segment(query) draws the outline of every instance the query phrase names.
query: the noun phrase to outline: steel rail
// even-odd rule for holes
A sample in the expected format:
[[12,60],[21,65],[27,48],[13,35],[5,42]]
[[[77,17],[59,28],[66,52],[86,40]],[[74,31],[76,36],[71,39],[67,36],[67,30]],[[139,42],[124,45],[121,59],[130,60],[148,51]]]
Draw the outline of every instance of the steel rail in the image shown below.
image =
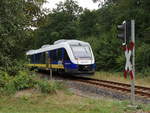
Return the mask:
[[[89,84],[96,85],[96,86],[109,88],[114,90],[123,91],[121,92],[126,92],[130,93],[131,91],[131,86],[128,84],[117,82],[105,80],[100,80],[88,78],[78,77],[79,78],[75,80],[81,82],[83,82]],[[138,95],[150,98],[150,88],[141,86],[136,86],[135,93],[137,95]]]
[[[117,82],[105,80],[103,80],[91,78],[77,77],[78,79],[82,79],[95,81],[107,83],[114,84],[122,86],[130,87],[132,85],[125,83]],[[150,87],[139,86],[137,85],[136,84],[135,88],[140,89],[141,89],[144,90],[142,89],[150,91]]]

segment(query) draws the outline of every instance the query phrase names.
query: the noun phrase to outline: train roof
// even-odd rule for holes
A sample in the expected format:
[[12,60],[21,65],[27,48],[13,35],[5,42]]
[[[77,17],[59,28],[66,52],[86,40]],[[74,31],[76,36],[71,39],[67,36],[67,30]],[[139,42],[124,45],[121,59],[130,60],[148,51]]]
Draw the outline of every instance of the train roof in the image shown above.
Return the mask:
[[26,55],[31,55],[40,53],[51,50],[60,48],[64,47],[64,48],[69,45],[89,45],[89,43],[83,41],[75,40],[63,40],[65,39],[61,40],[55,41],[53,45],[48,45],[50,44],[44,45],[40,48],[35,50],[30,50],[26,52]]

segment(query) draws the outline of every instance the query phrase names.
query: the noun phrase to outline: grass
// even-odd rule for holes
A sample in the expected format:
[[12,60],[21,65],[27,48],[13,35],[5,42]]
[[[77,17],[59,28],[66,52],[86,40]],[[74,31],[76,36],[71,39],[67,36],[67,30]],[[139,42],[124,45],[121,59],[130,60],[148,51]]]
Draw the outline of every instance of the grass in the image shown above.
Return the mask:
[[[120,82],[126,83],[130,83],[130,79],[128,74],[128,78],[126,80],[123,76],[123,72],[121,73],[122,72],[118,73],[103,72],[96,72],[94,76],[91,77],[94,78],[105,80],[110,80]],[[146,77],[143,77],[142,74],[136,74],[135,80],[135,84],[138,85],[150,87],[150,76]]]
[[[105,98],[95,99],[82,97],[75,95],[71,93],[67,90],[59,91],[58,90],[56,94],[47,95],[49,94],[43,94],[32,89],[28,90],[21,91],[12,96],[0,96],[0,113],[134,113],[139,110],[137,109],[129,109],[128,106],[129,102],[127,101],[121,101]],[[139,107],[143,111],[150,111],[150,105],[146,105],[140,104]]]

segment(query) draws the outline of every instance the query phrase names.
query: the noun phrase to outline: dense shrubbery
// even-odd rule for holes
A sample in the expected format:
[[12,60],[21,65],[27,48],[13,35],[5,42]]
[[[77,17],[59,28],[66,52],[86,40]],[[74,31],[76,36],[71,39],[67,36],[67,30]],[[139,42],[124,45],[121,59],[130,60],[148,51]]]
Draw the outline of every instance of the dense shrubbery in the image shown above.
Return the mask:
[[40,80],[38,82],[37,80],[37,85],[41,92],[46,93],[55,93],[56,91],[56,89],[61,89],[62,88],[62,84],[54,81]]
[[50,81],[46,79],[41,79],[39,78],[35,75],[30,72],[29,72],[25,70],[23,71],[19,71],[17,75],[15,76],[9,76],[8,73],[1,71],[0,72],[0,93],[8,94],[12,94],[16,92],[17,91],[22,90],[28,88],[34,88],[42,92],[43,93],[55,93],[57,89],[61,89],[62,88],[62,84],[55,81]]
[[137,45],[140,47],[137,47],[136,52],[136,69],[137,71],[142,73],[147,76],[149,76],[150,72],[150,44],[143,44],[145,43]]

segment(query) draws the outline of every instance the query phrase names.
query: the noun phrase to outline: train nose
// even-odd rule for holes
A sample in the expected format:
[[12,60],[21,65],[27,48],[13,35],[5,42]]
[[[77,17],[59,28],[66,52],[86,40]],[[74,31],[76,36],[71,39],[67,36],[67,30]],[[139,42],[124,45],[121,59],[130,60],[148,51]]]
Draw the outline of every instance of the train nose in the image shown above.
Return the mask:
[[78,70],[81,71],[92,71],[92,66],[90,65],[79,65],[79,66]]

